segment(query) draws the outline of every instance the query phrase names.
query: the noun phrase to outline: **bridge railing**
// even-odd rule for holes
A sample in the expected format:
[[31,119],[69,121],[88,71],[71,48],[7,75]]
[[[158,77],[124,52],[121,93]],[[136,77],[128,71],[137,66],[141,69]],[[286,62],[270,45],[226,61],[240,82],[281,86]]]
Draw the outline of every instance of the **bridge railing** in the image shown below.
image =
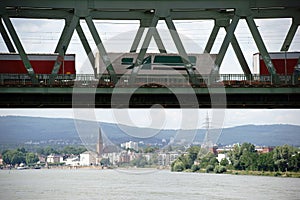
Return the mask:
[[[211,84],[223,84],[226,86],[240,86],[240,87],[252,85],[275,85],[272,81],[272,76],[254,74],[250,75],[238,74],[221,74],[213,77],[214,79],[209,75],[197,75],[196,77],[201,85],[204,86]],[[136,83],[139,85],[149,85],[154,84],[170,86],[178,86],[183,87],[189,85],[190,81],[189,76],[180,74],[181,75],[165,74],[139,74],[136,78]],[[113,83],[109,75],[102,75],[95,78],[94,74],[83,74],[71,75],[68,74],[64,75],[58,75],[55,79],[54,85],[71,85],[75,82],[82,85],[89,85],[94,84],[98,82],[98,85],[108,85],[113,86]],[[30,77],[26,74],[0,74],[0,85],[32,85]],[[279,81],[276,85],[296,85],[300,83],[300,75],[279,75]],[[124,87],[129,86],[130,74],[126,75],[117,75],[118,79],[118,86],[122,86]],[[35,76],[39,81],[39,85],[50,85],[49,79],[51,75],[47,74],[39,74]]]

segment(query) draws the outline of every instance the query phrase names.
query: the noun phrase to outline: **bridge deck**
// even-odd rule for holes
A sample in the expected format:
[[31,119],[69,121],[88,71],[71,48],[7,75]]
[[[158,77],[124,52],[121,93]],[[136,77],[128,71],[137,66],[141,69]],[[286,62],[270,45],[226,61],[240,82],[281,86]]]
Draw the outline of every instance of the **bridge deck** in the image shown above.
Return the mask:
[[[0,108],[51,108],[55,107],[60,108],[82,108],[86,107],[107,108],[147,108],[157,104],[167,108],[207,108],[216,107],[239,108],[300,108],[300,87],[273,87],[223,88],[158,88],[85,88],[84,87],[78,88],[36,87],[2,87],[0,90]],[[196,97],[197,101],[193,101]]]

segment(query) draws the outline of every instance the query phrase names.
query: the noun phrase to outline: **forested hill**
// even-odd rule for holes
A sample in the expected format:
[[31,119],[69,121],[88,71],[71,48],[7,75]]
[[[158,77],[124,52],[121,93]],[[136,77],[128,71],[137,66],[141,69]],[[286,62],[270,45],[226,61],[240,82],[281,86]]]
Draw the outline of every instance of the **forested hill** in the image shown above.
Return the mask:
[[[32,140],[34,141],[49,140],[78,140],[80,139],[75,126],[73,119],[61,118],[57,119],[53,118],[25,117],[17,116],[2,116],[0,119],[0,144],[17,144]],[[248,142],[258,145],[263,145],[274,146],[286,144],[296,146],[300,146],[300,126],[290,125],[277,125],[246,125],[223,129],[222,133],[217,143],[228,144]],[[139,141],[143,139],[139,138],[135,138],[126,134],[115,124],[101,122],[99,125],[102,129],[103,133],[114,143],[119,143],[130,140],[134,140]],[[177,131],[173,130],[163,130],[153,137],[147,139],[149,142],[154,143],[161,142],[163,138],[168,142],[172,138],[176,137]],[[203,140],[205,130],[199,128],[196,137],[199,141]],[[187,136],[192,131],[186,131]],[[138,129],[130,127],[133,131]]]

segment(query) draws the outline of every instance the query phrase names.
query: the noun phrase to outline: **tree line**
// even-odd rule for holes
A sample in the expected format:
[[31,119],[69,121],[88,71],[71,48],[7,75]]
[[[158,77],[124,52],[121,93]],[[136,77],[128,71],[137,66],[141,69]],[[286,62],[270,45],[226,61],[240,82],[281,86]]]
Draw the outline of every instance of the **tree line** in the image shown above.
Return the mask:
[[62,149],[63,150],[58,150],[51,147],[40,148],[35,152],[28,152],[24,147],[10,150],[5,150],[2,152],[2,156],[4,164],[13,165],[23,163],[28,165],[33,164],[39,161],[38,155],[40,155],[47,156],[51,154],[70,155],[78,155],[87,150],[86,149],[86,148],[82,146],[76,147],[71,146],[67,146]]
[[255,146],[250,143],[244,143],[241,145],[235,145],[231,151],[225,152],[228,157],[223,159],[219,162],[216,157],[213,153],[207,151],[207,149],[197,146],[193,146],[188,149],[186,154],[179,156],[171,165],[171,171],[183,171],[187,170],[195,172],[200,170],[210,172],[222,173],[228,170],[241,170],[260,171],[281,172],[285,172],[289,171],[298,172],[300,171],[300,153],[299,149],[288,145],[278,146],[273,149],[273,151],[266,153],[260,153],[255,150]]

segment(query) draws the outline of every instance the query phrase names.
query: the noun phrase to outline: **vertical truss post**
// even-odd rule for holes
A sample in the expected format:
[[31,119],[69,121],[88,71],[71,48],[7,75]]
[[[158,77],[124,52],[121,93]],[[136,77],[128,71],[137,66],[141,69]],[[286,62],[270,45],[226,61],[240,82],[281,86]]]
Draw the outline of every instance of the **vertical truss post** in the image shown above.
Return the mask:
[[80,22],[79,22],[76,27],[76,30],[80,39],[81,42],[84,48],[90,62],[94,71],[94,74],[96,78],[97,73],[95,65],[95,58],[89,44],[87,39],[84,33],[80,24]]
[[0,31],[3,39],[9,51],[9,52],[14,53],[16,53],[15,49],[8,35],[7,31],[6,31],[1,19],[0,17]]
[[165,17],[165,21],[169,30],[169,31],[177,49],[177,50],[183,61],[188,74],[190,78],[192,84],[197,85],[199,84],[199,82],[196,77],[193,67],[186,52],[182,42],[177,31],[175,26],[170,16]]
[[144,58],[145,55],[149,46],[151,39],[153,35],[154,30],[157,25],[159,18],[157,15],[154,15],[148,30],[147,32],[141,49],[133,66],[133,67],[129,81],[130,84],[133,84],[135,81],[137,75],[139,71],[142,66]]
[[20,40],[19,39],[17,34],[10,20],[7,16],[2,16],[5,24],[12,38],[22,60],[25,67],[27,71],[29,76],[34,84],[38,82],[33,69],[28,58],[22,45]]
[[86,22],[94,40],[96,44],[103,61],[106,66],[106,68],[111,78],[111,80],[115,85],[117,82],[117,78],[116,74],[114,70],[111,62],[103,44],[98,33],[94,24],[91,16],[86,16],[88,17],[85,17]]
[[206,53],[210,53],[216,38],[220,28],[220,26],[218,26],[215,24],[209,38],[204,51]]
[[273,64],[269,54],[265,46],[262,38],[259,32],[254,20],[252,16],[247,16],[246,19],[248,25],[254,39],[257,46],[267,67],[272,79],[272,83],[273,82],[277,83],[279,80],[276,70]]
[[53,83],[56,77],[63,62],[65,54],[66,51],[70,42],[72,36],[77,25],[79,21],[79,17],[75,15],[73,15],[72,19],[69,24],[68,26],[67,22],[60,38],[60,39],[56,48],[58,55],[53,67],[52,72],[50,78],[50,83]]
[[288,51],[288,50],[293,39],[296,33],[298,26],[299,25],[295,22],[294,18],[291,26],[288,32],[284,42],[282,46],[280,51]]
[[234,31],[235,31],[237,25],[240,18],[239,16],[235,15],[234,16],[227,30],[226,30],[227,32],[225,37],[218,54],[215,61],[215,65],[213,71],[212,69],[211,75],[215,75],[219,73],[220,66],[224,58],[226,52],[230,43],[231,42],[234,35]]

